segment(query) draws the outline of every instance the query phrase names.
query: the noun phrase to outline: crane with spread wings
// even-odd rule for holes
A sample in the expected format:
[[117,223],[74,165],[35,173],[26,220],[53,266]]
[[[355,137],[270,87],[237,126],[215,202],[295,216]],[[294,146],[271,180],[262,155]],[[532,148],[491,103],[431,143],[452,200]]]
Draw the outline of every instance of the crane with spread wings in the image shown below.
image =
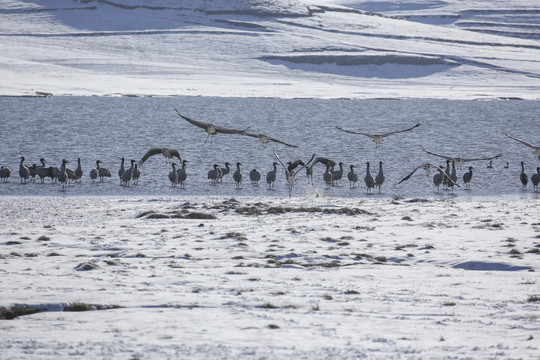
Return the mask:
[[379,134],[371,134],[363,132],[358,132],[350,130],[343,129],[342,127],[338,126],[335,127],[340,130],[345,132],[354,134],[363,135],[371,138],[371,139],[375,142],[377,149],[379,146],[382,142],[384,138],[390,135],[406,132],[412,130],[417,127],[421,125],[418,122],[417,124],[409,128],[401,130],[393,131],[385,133]]
[[278,139],[264,134],[258,133],[252,133],[245,131],[244,131],[240,134],[247,136],[257,138],[262,142],[263,146],[267,147],[266,146],[266,144],[270,142],[273,142],[285,145],[289,147],[294,147],[294,148],[298,147],[298,146],[290,144]]
[[[248,129],[240,130],[230,129],[210,123],[207,123],[192,119],[188,117],[183,115],[175,108],[176,113],[182,118],[191,124],[196,126],[205,130],[207,134],[208,134],[204,143],[206,144],[207,141],[210,136],[214,136],[219,133],[228,134],[241,134]],[[212,144],[212,139],[211,142]]]
[[428,154],[443,158],[450,161],[454,162],[456,166],[457,166],[461,169],[462,165],[466,162],[477,161],[492,160],[498,158],[502,156],[502,152],[494,156],[490,157],[468,158],[459,157],[455,157],[444,155],[438,154],[425,150],[423,146],[419,145],[420,149]]
[[167,161],[175,157],[179,159],[180,162],[182,160],[181,159],[179,151],[175,149],[164,148],[160,148],[154,147],[156,148],[150,148],[143,157],[138,163],[139,167],[152,156],[159,154],[162,154],[167,160]]
[[289,198],[291,195],[293,186],[296,180],[296,175],[303,169],[310,164],[315,157],[315,153],[310,159],[307,164],[300,160],[296,160],[296,161],[289,164],[289,166],[286,166],[279,157],[276,151],[274,149],[274,154],[279,163],[282,165],[285,170],[286,178],[289,189]]
[[446,180],[456,186],[460,187],[455,181],[451,179],[449,174],[447,174],[445,170],[443,168],[433,164],[429,163],[425,163],[417,167],[410,173],[398,182],[398,184],[400,184],[405,181],[411,178],[411,177],[417,170],[422,169],[426,170],[427,174],[433,169],[435,169],[439,170]]

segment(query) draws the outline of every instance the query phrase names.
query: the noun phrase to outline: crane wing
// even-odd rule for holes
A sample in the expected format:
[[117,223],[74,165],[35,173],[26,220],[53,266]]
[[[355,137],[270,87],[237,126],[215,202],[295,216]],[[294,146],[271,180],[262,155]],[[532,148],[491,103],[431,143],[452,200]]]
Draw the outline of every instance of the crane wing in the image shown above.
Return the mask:
[[314,161],[312,166],[314,166],[318,163],[323,163],[321,164],[327,165],[333,167],[336,165],[335,161],[333,161],[327,158],[321,157],[316,157]]
[[200,128],[205,129],[209,126],[212,125],[207,123],[206,123],[195,120],[183,115],[179,113],[179,111],[175,108],[176,113],[182,118],[192,124]]
[[423,146],[419,145],[420,149],[429,154],[446,159],[448,160],[455,161],[456,159],[445,155],[435,154],[437,153],[430,152],[424,149]]
[[260,138],[262,134],[250,133],[246,131],[242,131],[241,134],[242,135],[243,135],[256,138],[260,139]]
[[417,167],[410,173],[398,182],[398,184],[399,184],[409,179],[415,172],[421,168],[429,164],[425,164]]
[[290,144],[278,139],[265,135],[263,136],[265,136],[269,139],[267,140],[274,142],[282,144],[286,146],[291,147],[297,148],[298,146]]
[[313,160],[315,158],[315,154],[313,154],[310,160],[306,163],[305,163],[300,160],[298,160],[302,166],[292,174],[295,175],[296,175],[296,174],[307,166],[307,164],[310,164]]
[[293,162],[286,168],[290,171],[289,172],[293,173],[294,169],[301,165],[305,166],[305,163],[301,160],[297,160]]
[[362,135],[367,136],[371,138],[375,138],[376,136],[374,135],[362,132],[358,132],[344,129],[342,127],[338,126],[336,126],[336,128],[342,131],[349,133]]
[[476,158],[470,158],[462,159],[463,162],[477,161],[488,160],[492,160],[498,158],[502,156],[502,153],[500,153],[492,157]]
[[421,165],[414,169],[411,173],[406,176],[401,180],[397,183],[399,184],[407,180],[418,170],[422,168],[424,168],[424,169],[428,167],[435,168],[441,170],[442,173],[444,177],[448,179],[452,184],[458,187],[461,187],[451,179],[448,174],[446,174],[445,170],[439,166],[438,166],[428,163]]
[[263,143],[270,142],[268,141],[279,143],[285,145],[289,147],[294,147],[294,148],[298,147],[298,146],[290,144],[276,138],[263,134],[250,133],[245,131],[243,131],[239,134],[243,135],[257,138],[263,142]]
[[217,133],[232,134],[241,134],[245,131],[243,130],[239,130],[226,128],[221,126],[217,126],[212,124]]
[[147,151],[147,152],[143,157],[138,163],[138,166],[141,166],[148,158],[157,154],[161,154],[162,153],[162,149],[160,148],[152,148]]
[[220,126],[215,125],[211,123],[207,123],[192,119],[179,113],[180,112],[176,109],[175,108],[176,113],[185,120],[194,125],[205,130],[209,128],[214,128],[217,133],[234,134],[238,134],[243,132],[245,130],[239,130],[231,129]]
[[437,166],[434,167],[442,171],[443,176],[454,186],[461,187],[455,181],[451,179],[449,174],[447,174],[445,170],[441,167]]
[[288,174],[291,175],[291,174],[289,170],[281,160],[278,155],[276,151],[275,150],[273,151],[275,156],[278,161],[283,167]]
[[385,137],[390,135],[404,132],[412,130],[417,127],[420,126],[420,123],[418,123],[412,127],[406,129],[390,132],[383,134],[379,135],[382,137]]
[[538,147],[526,141],[512,136],[503,131],[504,130],[499,129],[499,132],[504,135],[529,147],[535,149],[539,148]]
[[183,160],[181,159],[179,151],[175,149],[169,149],[169,152],[172,157],[176,157],[177,158],[181,161]]

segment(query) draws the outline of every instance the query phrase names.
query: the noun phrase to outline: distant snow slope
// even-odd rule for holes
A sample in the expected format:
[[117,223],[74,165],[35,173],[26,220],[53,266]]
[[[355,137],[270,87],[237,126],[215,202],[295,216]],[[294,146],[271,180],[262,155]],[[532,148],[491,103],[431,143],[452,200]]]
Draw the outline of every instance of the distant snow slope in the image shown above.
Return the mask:
[[79,1],[53,0],[4,0],[0,5],[0,95],[33,95],[36,91],[74,95],[170,95],[308,97],[329,98],[515,98],[538,99],[540,92],[540,6],[535,0],[501,1],[453,1],[420,0],[414,1],[266,0],[228,1],[118,0]]

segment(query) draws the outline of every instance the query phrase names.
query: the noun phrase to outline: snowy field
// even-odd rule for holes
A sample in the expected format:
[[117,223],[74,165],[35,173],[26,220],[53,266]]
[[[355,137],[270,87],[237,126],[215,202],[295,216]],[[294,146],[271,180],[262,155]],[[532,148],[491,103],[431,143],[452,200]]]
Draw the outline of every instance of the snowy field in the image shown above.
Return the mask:
[[12,312],[39,312],[0,322],[0,352],[5,359],[111,358],[176,358],[357,359],[427,358],[536,359],[540,350],[539,337],[540,284],[538,280],[540,240],[537,200],[471,200],[295,198],[291,199],[195,197],[187,198],[76,198],[2,197],[0,203],[3,208],[0,259],[0,305],[11,305]]
[[511,98],[539,99],[540,90],[540,5],[536,0],[416,1],[278,0],[270,1],[156,0],[151,2],[139,0],[83,1],[49,0],[3,0],[0,5],[0,95],[34,95],[36,91],[62,95],[187,95],[241,97],[324,98],[432,98],[475,99]]
[[[43,152],[29,140],[10,146],[0,145],[1,161],[15,169],[9,184],[0,186],[0,318],[0,359],[359,359],[539,359],[540,347],[540,224],[538,195],[523,194],[459,197],[417,196],[338,197],[323,192],[287,197],[211,195],[137,196],[21,195],[10,190],[36,185],[17,185],[16,168],[10,164],[23,150],[37,159]],[[0,96],[65,95],[81,102],[81,96],[166,96],[302,98],[319,99],[540,99],[540,5],[535,0],[437,1],[275,0],[182,0],[88,0],[1,0],[0,5]],[[484,130],[493,136],[492,147],[513,147],[510,179],[517,181],[514,164],[526,157],[528,169],[536,167],[531,150],[497,134],[499,126],[536,142],[538,129],[517,120],[526,110],[513,117],[502,116],[491,122],[487,111],[479,133],[465,133],[470,148]],[[15,118],[20,115],[35,119],[45,114],[44,106],[0,113],[6,133],[25,124]],[[147,128],[147,137],[164,141],[174,135],[167,129],[139,124]],[[72,117],[63,107],[55,118],[56,124]],[[55,141],[47,158],[63,158]],[[66,121],[59,129],[67,133],[79,126]],[[211,105],[191,109],[193,114],[214,110]],[[457,136],[441,132],[447,147]],[[391,182],[404,175],[394,170]],[[190,146],[191,159],[201,155]],[[434,129],[423,125],[417,134]],[[28,127],[28,135],[41,130]],[[174,121],[168,113],[162,122]],[[135,149],[146,151],[146,142]]]

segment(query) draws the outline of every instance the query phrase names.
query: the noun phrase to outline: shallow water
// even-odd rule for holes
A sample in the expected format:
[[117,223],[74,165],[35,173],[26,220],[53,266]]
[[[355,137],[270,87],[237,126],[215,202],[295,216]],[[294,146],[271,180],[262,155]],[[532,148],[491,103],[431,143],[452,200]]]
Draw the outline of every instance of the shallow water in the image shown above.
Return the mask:
[[[7,184],[0,183],[0,195],[18,196],[33,195],[60,195],[93,196],[126,195],[130,196],[163,195],[289,196],[283,171],[279,169],[275,190],[269,190],[264,180],[274,161],[273,149],[277,151],[284,162],[299,159],[308,160],[313,153],[345,163],[343,179],[339,185],[327,189],[322,178],[324,165],[315,166],[314,186],[308,185],[304,171],[300,172],[292,196],[320,195],[338,197],[367,197],[363,180],[367,161],[371,162],[373,177],[378,173],[378,161],[383,161],[386,180],[380,194],[369,195],[374,197],[516,196],[537,197],[530,183],[524,192],[519,180],[520,161],[524,161],[529,177],[540,163],[531,149],[498,133],[499,128],[535,144],[540,143],[537,130],[540,101],[380,100],[328,100],[306,99],[176,97],[166,98],[102,97],[57,97],[45,98],[1,97],[0,102],[0,131],[2,135],[0,165],[12,167],[12,175]],[[503,156],[493,161],[493,168],[487,168],[488,161],[465,163],[475,167],[471,190],[465,190],[461,178],[466,169],[458,170],[459,189],[437,193],[432,185],[433,172],[427,177],[421,169],[407,181],[398,185],[398,181],[417,166],[427,162],[443,165],[445,160],[424,153],[417,145],[422,145],[431,152],[468,158],[492,156],[502,152]],[[139,160],[151,146],[177,148],[188,162],[188,179],[184,189],[171,187],[168,177],[171,167],[162,156],[154,156],[144,164],[139,185],[120,186],[117,174],[121,157]],[[58,166],[65,157],[75,169],[77,157],[81,158],[84,172],[82,184],[73,184],[62,192],[61,184],[41,183],[20,184],[18,176],[19,158],[22,154],[26,159],[25,163],[30,166],[44,156],[50,166]],[[227,127],[267,134],[298,146],[294,148],[272,143],[265,147],[256,139],[237,135],[218,134],[205,144],[206,133],[177,116],[174,108],[189,117]],[[227,161],[231,163],[241,162],[244,181],[240,188],[235,187],[231,172],[221,184],[213,185],[206,177],[214,162],[222,165]],[[371,133],[386,132],[410,127],[418,122],[422,125],[412,131],[387,137],[378,149],[368,137],[338,131],[335,126]],[[92,183],[89,174],[97,159],[112,170],[113,177],[102,183]],[[355,164],[360,179],[355,189],[350,189],[346,176],[350,164]],[[263,180],[257,186],[250,183],[248,173],[254,167],[261,172]],[[509,168],[503,166],[508,160]]]

